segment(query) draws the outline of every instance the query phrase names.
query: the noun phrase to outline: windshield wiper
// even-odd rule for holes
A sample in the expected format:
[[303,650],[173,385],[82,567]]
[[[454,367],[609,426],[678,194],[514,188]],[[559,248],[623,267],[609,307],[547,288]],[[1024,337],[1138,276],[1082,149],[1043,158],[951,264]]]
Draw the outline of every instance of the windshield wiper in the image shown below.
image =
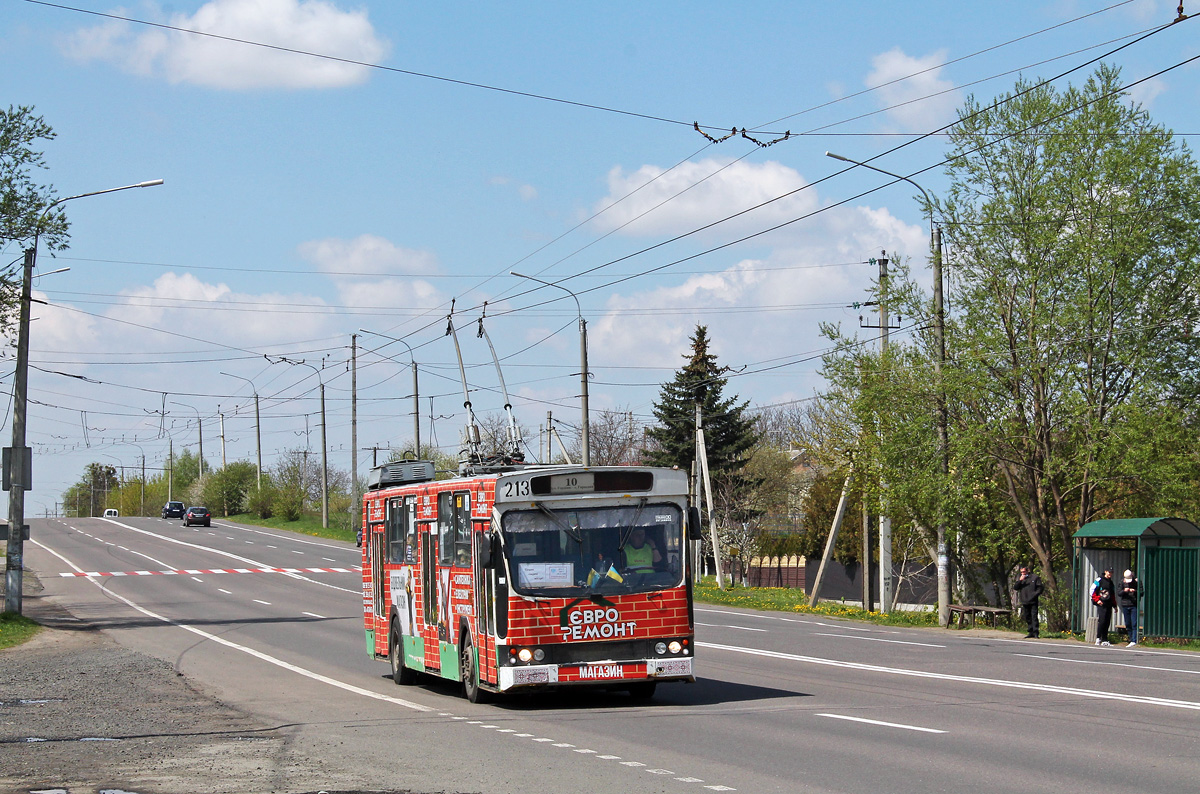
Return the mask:
[[563,531],[577,543],[582,545],[582,537],[577,528],[571,526],[564,521],[554,512],[547,507],[541,502],[534,502],[534,505],[543,513],[547,516]]
[[624,548],[627,543],[632,533],[637,527],[637,523],[641,513],[648,501],[647,497],[642,497],[638,505],[633,518],[622,534],[620,541],[620,547]]

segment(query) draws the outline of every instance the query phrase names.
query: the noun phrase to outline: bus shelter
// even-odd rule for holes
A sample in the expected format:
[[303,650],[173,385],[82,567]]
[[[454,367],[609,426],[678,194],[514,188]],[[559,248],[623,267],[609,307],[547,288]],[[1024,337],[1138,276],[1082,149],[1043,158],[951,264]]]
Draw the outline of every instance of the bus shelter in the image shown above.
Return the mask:
[[[1100,520],[1089,522],[1074,533],[1072,623],[1074,631],[1082,631],[1088,618],[1097,615],[1098,608],[1090,599],[1092,584],[1105,568],[1112,571],[1114,582],[1119,582],[1125,569],[1133,570],[1141,585],[1139,596],[1139,619],[1142,625],[1141,635],[1188,638],[1200,638],[1200,527],[1185,519],[1169,517]],[[1114,625],[1123,626],[1120,609],[1116,609]],[[1135,544],[1119,544],[1115,541],[1133,539]]]

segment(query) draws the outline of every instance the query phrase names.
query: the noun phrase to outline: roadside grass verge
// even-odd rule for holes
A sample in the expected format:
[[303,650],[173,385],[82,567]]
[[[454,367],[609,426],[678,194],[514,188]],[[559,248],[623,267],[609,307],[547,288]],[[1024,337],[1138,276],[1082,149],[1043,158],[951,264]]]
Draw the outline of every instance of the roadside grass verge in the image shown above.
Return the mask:
[[[306,514],[296,521],[290,521],[277,517],[262,519],[252,514],[239,514],[229,516],[227,520],[239,523],[289,531],[316,537],[321,537],[353,543],[357,540],[353,529],[330,526],[326,528],[322,528],[320,515],[312,515]],[[213,518],[218,519],[218,515]]]
[[896,611],[885,614],[834,601],[823,601],[812,607],[801,589],[789,588],[751,588],[738,586],[728,587],[723,591],[718,589],[712,577],[706,577],[694,589],[695,600],[701,603],[730,606],[767,611],[777,611],[858,620],[884,625],[909,626],[938,626],[936,609],[918,611]]
[[41,630],[41,626],[33,621],[21,615],[6,612],[0,614],[0,650],[25,643]]

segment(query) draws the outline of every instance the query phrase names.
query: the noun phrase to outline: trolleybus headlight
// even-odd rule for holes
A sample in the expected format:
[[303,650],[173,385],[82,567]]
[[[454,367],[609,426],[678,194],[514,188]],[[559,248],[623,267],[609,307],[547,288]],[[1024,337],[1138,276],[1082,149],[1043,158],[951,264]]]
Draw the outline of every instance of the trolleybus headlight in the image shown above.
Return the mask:
[[533,656],[534,660],[540,662],[545,658],[545,653],[543,649],[539,648],[534,650]]
[[674,640],[669,643],[668,647],[671,653],[677,654],[681,651],[682,647],[678,640]]
[[533,657],[533,653],[530,649],[526,648],[521,648],[518,652],[517,657],[523,662],[527,662],[531,661]]
[[661,655],[666,653],[667,649],[667,644],[660,641],[655,646],[655,650],[657,654]]

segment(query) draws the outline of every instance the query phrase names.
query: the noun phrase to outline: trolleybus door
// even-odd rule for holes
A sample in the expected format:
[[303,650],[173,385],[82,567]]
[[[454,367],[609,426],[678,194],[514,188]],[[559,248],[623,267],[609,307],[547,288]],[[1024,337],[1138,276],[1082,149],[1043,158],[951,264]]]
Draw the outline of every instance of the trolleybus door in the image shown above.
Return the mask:
[[425,523],[421,528],[420,536],[422,540],[420,556],[423,628],[422,632],[425,642],[425,664],[427,668],[440,669],[440,658],[438,640],[438,588],[437,583],[438,531],[436,522]]

